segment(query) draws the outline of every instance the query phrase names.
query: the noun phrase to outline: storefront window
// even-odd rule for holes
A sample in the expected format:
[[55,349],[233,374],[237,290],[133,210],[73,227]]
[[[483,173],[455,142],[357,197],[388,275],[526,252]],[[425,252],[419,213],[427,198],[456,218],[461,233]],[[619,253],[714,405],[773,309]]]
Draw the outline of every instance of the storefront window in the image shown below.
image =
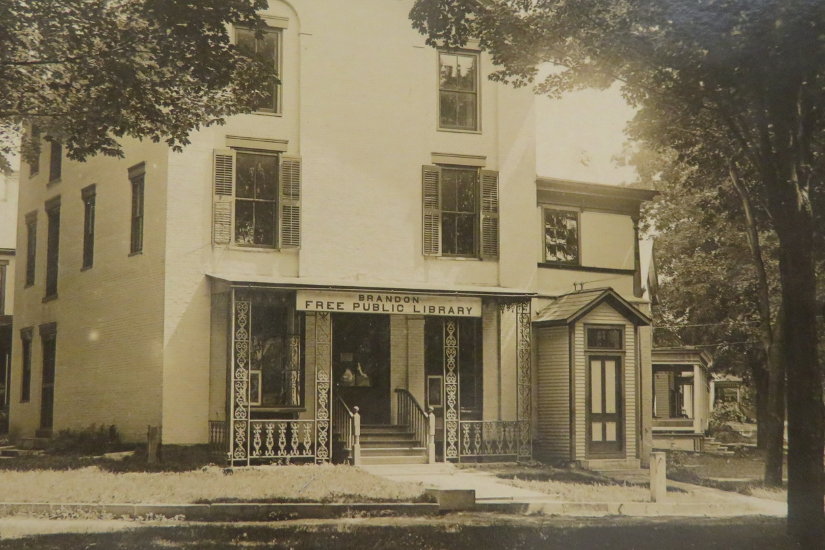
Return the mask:
[[298,315],[290,308],[261,304],[253,304],[251,329],[252,335],[250,355],[251,364],[250,375],[250,399],[251,405],[264,408],[295,407],[302,407],[303,387],[303,379],[301,365],[301,340]]
[[[459,402],[462,420],[480,420],[482,416],[483,386],[482,336],[480,319],[476,318],[448,319],[457,324],[459,386]],[[425,327],[425,350],[426,372],[429,377],[444,375],[444,331],[447,318],[437,317],[427,317]]]

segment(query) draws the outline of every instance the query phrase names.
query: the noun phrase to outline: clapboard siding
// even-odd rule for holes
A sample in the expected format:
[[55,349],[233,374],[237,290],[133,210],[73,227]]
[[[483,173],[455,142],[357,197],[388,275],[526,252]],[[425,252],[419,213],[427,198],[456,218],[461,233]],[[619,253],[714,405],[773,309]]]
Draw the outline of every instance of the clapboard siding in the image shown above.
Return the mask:
[[620,324],[625,326],[625,338],[623,402],[624,412],[625,456],[629,458],[637,455],[636,403],[637,399],[636,376],[636,346],[634,325],[608,305],[603,303],[596,308],[577,323],[575,329],[575,378],[576,382],[575,393],[576,459],[581,460],[586,459],[585,442],[586,426],[586,397],[585,393],[586,365],[584,331],[584,324]]
[[535,446],[537,454],[542,458],[553,460],[570,460],[569,354],[568,328],[565,326],[541,328],[536,331],[538,358],[537,362],[538,438]]

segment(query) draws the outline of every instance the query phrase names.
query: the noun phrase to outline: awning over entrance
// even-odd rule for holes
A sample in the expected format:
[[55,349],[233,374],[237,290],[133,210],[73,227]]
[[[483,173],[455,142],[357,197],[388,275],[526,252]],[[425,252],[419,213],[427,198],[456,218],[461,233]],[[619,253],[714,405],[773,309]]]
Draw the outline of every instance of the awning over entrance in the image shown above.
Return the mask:
[[602,303],[607,303],[630,322],[638,326],[646,326],[651,324],[651,319],[609,287],[575,292],[558,297],[554,302],[540,311],[533,320],[534,324],[541,326],[549,326],[568,325],[574,323],[592,311]]
[[221,292],[233,288],[275,288],[289,290],[322,290],[346,292],[373,291],[371,292],[480,297],[494,297],[519,301],[535,297],[537,293],[508,287],[465,285],[394,282],[370,282],[354,281],[349,283],[336,279],[305,278],[208,273],[207,276],[216,283],[215,290]]

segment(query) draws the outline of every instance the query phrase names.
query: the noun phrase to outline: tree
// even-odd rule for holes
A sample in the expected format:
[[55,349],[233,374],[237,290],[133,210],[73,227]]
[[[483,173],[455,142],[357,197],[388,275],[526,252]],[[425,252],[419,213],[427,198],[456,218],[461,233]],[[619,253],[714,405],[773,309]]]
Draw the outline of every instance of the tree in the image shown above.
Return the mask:
[[646,219],[657,233],[657,267],[662,279],[659,289],[660,305],[654,310],[655,342],[661,345],[710,345],[714,351],[715,365],[753,380],[755,388],[759,447],[766,450],[765,484],[774,487],[782,486],[785,406],[784,395],[784,368],[777,353],[779,340],[778,329],[779,293],[776,238],[766,213],[754,203],[738,175],[736,181],[711,161],[696,167],[684,166],[676,154],[656,154],[646,149],[637,150],[627,149],[620,162],[635,165],[640,178],[633,185],[658,189],[662,194],[656,203],[646,208]]
[[[20,133],[25,124],[34,124],[47,139],[60,140],[70,159],[81,160],[95,154],[123,156],[119,138],[126,136],[158,142],[162,140],[176,150],[187,144],[190,131],[223,121],[225,116],[252,111],[263,90],[278,80],[273,67],[238,50],[229,40],[228,25],[234,23],[257,29],[264,25],[256,11],[266,8],[266,0],[6,0],[0,4],[0,169],[8,169],[8,157],[16,150]],[[40,140],[25,140],[23,148],[23,159],[31,159],[38,149]]]
[[820,162],[823,148],[825,64],[825,3],[806,0],[546,0],[417,0],[410,15],[414,26],[427,35],[430,45],[461,46],[473,35],[501,69],[492,78],[519,86],[534,82],[538,66],[549,61],[561,68],[536,86],[540,92],[558,96],[567,91],[588,87],[605,88],[618,80],[625,99],[639,109],[630,134],[655,150],[674,149],[687,166],[696,166],[714,157],[720,165],[737,167],[756,186],[749,193],[763,199],[778,239],[781,292],[781,357],[787,368],[789,456],[788,528],[807,545],[819,544],[825,535],[825,490],[822,379],[817,358],[815,248],[822,244],[815,228],[820,221],[813,203],[823,194]]

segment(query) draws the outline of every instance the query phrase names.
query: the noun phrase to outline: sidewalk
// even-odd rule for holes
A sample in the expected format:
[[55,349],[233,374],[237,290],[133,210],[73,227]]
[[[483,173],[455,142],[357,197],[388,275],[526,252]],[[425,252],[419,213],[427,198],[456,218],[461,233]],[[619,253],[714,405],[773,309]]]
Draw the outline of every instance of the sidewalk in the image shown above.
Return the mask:
[[[481,470],[458,468],[454,465],[441,463],[432,465],[378,466],[362,466],[368,472],[395,481],[422,483],[425,487],[446,490],[474,490],[476,495],[475,510],[508,513],[583,516],[627,515],[632,516],[684,516],[707,517],[757,516],[786,517],[788,506],[784,503],[668,480],[668,485],[697,495],[700,502],[564,502],[544,493],[512,486],[497,478],[494,474]],[[648,474],[646,470],[616,472],[616,479],[631,484],[646,483]],[[609,477],[613,477],[610,472],[601,472]]]

